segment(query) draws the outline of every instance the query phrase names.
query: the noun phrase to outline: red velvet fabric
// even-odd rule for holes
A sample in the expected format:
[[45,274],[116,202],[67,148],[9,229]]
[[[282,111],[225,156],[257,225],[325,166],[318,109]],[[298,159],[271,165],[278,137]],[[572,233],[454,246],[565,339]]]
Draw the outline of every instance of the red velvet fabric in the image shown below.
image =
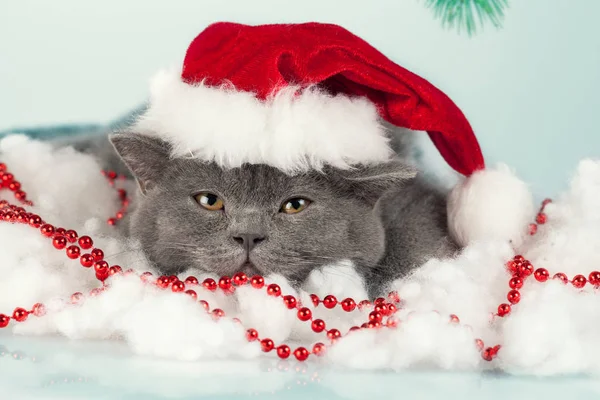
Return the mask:
[[234,23],[221,22],[209,26],[195,38],[187,50],[181,75],[184,82],[192,84],[204,80],[204,84],[218,86],[225,83],[232,83],[237,90],[255,92],[258,98],[264,99],[278,88],[292,84],[303,87],[317,84],[332,92],[367,97],[375,104],[382,118],[394,125],[414,130],[427,131],[432,141],[448,164],[462,175],[469,175],[476,170],[484,168],[484,161],[479,145],[470,125],[460,109],[442,92],[427,81],[393,62],[366,42],[340,26],[320,23],[286,24],[251,26]]

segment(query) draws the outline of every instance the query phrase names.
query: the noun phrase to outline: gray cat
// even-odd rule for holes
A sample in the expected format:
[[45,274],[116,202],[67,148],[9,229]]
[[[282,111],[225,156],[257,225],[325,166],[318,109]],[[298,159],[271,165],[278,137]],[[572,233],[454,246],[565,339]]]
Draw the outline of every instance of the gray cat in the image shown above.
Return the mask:
[[291,176],[267,165],[244,165],[240,168],[224,169],[215,164],[192,159],[170,157],[170,146],[160,139],[133,133],[120,133],[110,137],[116,153],[104,137],[79,142],[74,147],[97,155],[106,166],[123,171],[128,169],[138,182],[141,193],[127,220],[123,224],[126,233],[139,240],[148,259],[164,274],[176,274],[190,267],[230,276],[240,270],[250,275],[275,272],[284,275],[295,285],[301,285],[313,269],[350,259],[366,283],[370,297],[380,295],[391,280],[404,276],[429,258],[449,256],[458,250],[447,231],[445,196],[423,182],[413,169],[398,158],[381,165],[345,170],[332,168]]

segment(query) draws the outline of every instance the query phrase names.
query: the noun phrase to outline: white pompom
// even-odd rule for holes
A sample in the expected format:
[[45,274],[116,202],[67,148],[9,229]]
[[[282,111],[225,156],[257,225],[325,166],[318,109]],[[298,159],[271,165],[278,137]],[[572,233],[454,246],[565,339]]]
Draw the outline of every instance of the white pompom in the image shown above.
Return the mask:
[[495,169],[489,169],[478,171],[454,187],[449,196],[448,203],[448,221],[451,234],[458,244],[464,246],[474,241],[485,240],[503,240],[512,241],[513,245],[517,246],[521,244],[527,232],[527,226],[533,219],[535,212],[532,195],[526,184],[515,176],[506,165],[500,165]]

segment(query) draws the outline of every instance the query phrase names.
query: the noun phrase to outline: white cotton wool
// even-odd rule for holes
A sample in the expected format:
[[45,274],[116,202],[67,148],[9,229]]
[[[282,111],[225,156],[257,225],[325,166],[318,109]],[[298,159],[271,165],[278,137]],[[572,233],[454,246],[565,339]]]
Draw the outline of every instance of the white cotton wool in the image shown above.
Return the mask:
[[[259,291],[250,286],[245,286],[237,289],[236,293],[239,304],[240,317],[247,326],[257,329],[264,338],[269,338],[279,343],[288,338],[292,332],[292,328],[296,319],[295,312],[288,309],[280,297],[266,296],[264,291]],[[282,295],[292,295],[297,298],[298,294],[287,282],[284,278],[279,275],[266,276],[265,280],[270,283],[275,283],[280,286]]]
[[[401,318],[397,329],[363,330],[350,333],[331,346],[325,332],[313,333],[309,323],[297,320],[295,310],[288,310],[280,297],[266,296],[266,289],[257,290],[247,285],[230,294],[206,291],[201,285],[187,285],[213,308],[223,308],[225,316],[217,321],[187,295],[159,289],[133,275],[109,277],[109,288],[94,298],[87,294],[98,285],[92,269],[82,268],[78,261],[69,259],[34,228],[0,221],[0,312],[10,314],[16,305],[29,307],[38,301],[45,304],[49,313],[41,318],[30,316],[26,322],[9,325],[14,334],[59,334],[72,339],[90,338],[123,341],[137,354],[181,360],[257,358],[263,356],[259,343],[246,341],[246,328],[257,328],[261,338],[310,348],[315,341],[329,344],[324,363],[352,369],[406,369],[435,368],[457,370],[500,368],[512,374],[600,373],[600,312],[600,295],[588,284],[582,291],[556,281],[540,283],[529,277],[521,291],[521,301],[513,307],[507,318],[491,318],[500,303],[506,303],[509,275],[504,264],[517,253],[523,254],[537,268],[545,268],[551,273],[564,272],[571,278],[579,272],[586,276],[600,267],[600,161],[583,160],[567,192],[545,208],[549,220],[517,248],[495,236],[472,241],[455,259],[430,260],[407,276],[389,284],[388,290],[397,290],[402,300],[396,317]],[[94,159],[69,149],[55,150],[48,145],[17,135],[0,140],[1,157],[36,205],[31,209],[52,224],[93,236],[96,245],[104,250],[108,262],[141,271],[151,270],[137,243],[125,239],[103,221],[118,210],[118,195],[107,183]],[[327,329],[338,328],[342,333],[367,321],[371,307],[346,313],[338,307],[332,310],[313,305],[309,294],[335,295],[339,302],[349,296],[358,302],[367,296],[363,280],[349,261],[315,270],[301,290],[295,289],[280,276],[266,276],[266,283],[279,283],[283,295],[293,295],[327,324]],[[497,357],[491,364],[483,361],[474,341],[481,338],[487,346],[502,345]],[[188,270],[178,278],[194,275],[201,281],[207,277],[218,278],[201,270]],[[77,304],[70,304],[70,295],[78,290],[86,296]],[[450,314],[458,316],[460,323],[450,323]],[[13,199],[4,190],[0,198]]]

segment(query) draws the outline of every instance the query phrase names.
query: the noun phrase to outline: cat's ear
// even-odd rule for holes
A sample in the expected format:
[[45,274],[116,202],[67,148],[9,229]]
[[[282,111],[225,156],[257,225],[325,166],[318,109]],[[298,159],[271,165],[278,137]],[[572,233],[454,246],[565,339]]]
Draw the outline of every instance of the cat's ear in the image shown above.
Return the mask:
[[118,154],[137,180],[141,190],[145,194],[161,177],[169,160],[171,150],[170,145],[161,139],[140,134],[127,132],[109,135],[109,139]]
[[337,171],[338,178],[337,181],[351,191],[353,195],[364,200],[373,206],[385,192],[394,187],[398,187],[414,178],[417,173],[416,169],[398,160],[393,160],[384,163],[368,166],[359,166],[349,170]]

